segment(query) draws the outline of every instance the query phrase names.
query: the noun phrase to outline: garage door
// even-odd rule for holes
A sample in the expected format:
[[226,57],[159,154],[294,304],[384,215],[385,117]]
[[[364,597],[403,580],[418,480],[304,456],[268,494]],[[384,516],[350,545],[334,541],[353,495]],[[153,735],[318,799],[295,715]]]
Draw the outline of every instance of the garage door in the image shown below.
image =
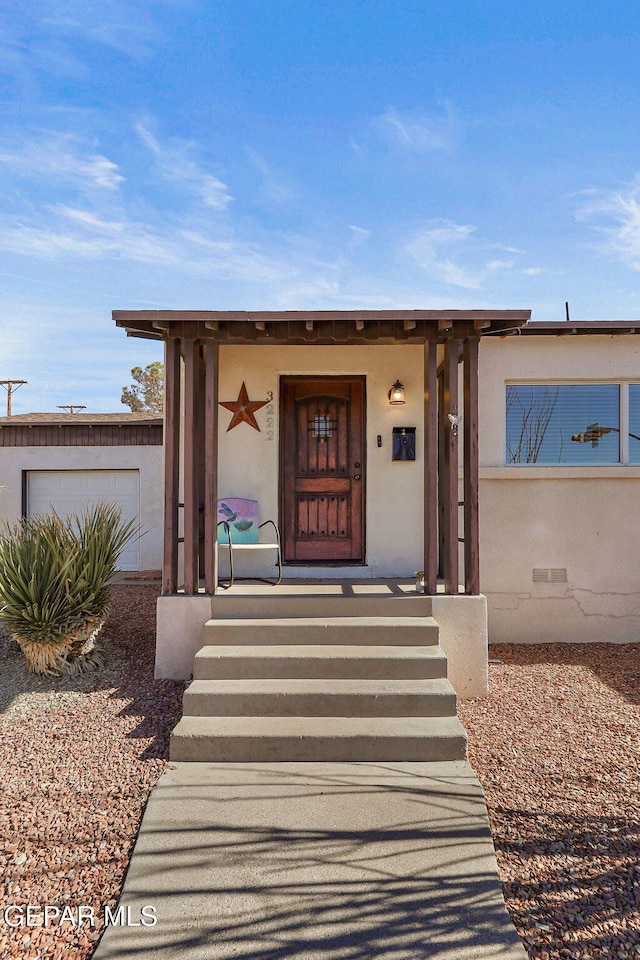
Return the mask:
[[[27,476],[27,495],[26,499],[27,515],[45,514],[54,511],[61,516],[79,512],[84,508],[104,499],[118,503],[125,521],[139,515],[139,474],[137,470],[63,470],[58,471],[28,471]],[[130,543],[121,556],[119,566],[123,570],[139,570],[139,547],[137,539]]]

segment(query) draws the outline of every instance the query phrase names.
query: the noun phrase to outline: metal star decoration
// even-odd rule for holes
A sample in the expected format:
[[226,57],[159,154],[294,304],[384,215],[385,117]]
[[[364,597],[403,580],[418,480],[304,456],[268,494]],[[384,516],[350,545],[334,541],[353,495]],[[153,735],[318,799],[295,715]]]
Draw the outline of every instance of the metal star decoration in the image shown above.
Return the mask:
[[244,381],[243,382],[237,400],[224,402],[219,400],[220,405],[233,412],[233,416],[227,428],[228,432],[242,422],[246,422],[260,433],[260,428],[253,413],[267,404],[269,400],[261,401],[250,401],[248,395]]

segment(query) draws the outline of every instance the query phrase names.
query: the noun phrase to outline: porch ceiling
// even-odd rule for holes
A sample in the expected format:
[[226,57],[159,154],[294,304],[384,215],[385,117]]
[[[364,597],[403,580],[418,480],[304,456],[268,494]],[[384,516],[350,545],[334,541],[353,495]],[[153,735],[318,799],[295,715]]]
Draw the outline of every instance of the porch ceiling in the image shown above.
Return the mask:
[[112,315],[117,326],[124,328],[129,336],[161,340],[177,337],[190,340],[212,340],[220,343],[313,344],[411,343],[442,342],[451,338],[462,339],[490,334],[508,335],[517,331],[530,320],[531,310],[371,310],[349,311],[127,311],[115,310]]

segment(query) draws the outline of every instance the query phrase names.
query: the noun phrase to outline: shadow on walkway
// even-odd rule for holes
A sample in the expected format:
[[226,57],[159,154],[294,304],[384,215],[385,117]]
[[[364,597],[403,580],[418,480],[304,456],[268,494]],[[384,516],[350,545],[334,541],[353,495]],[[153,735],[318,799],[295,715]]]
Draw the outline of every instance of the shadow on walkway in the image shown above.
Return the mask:
[[473,958],[521,960],[526,956],[504,907],[481,788],[466,762],[446,763],[354,764],[304,763],[258,764],[172,764],[151,796],[120,903],[138,920],[143,904],[156,908],[156,926],[108,927],[94,960],[131,956],[193,960],[292,958],[315,960],[321,958],[384,958],[458,960]]

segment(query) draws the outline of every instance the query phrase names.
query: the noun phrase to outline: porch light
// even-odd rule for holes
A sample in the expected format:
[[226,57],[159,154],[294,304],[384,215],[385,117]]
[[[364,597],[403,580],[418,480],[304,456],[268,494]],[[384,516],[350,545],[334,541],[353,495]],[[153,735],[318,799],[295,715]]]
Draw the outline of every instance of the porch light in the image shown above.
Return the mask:
[[397,379],[396,379],[388,393],[388,397],[390,405],[400,405],[405,403],[405,392],[403,383]]

